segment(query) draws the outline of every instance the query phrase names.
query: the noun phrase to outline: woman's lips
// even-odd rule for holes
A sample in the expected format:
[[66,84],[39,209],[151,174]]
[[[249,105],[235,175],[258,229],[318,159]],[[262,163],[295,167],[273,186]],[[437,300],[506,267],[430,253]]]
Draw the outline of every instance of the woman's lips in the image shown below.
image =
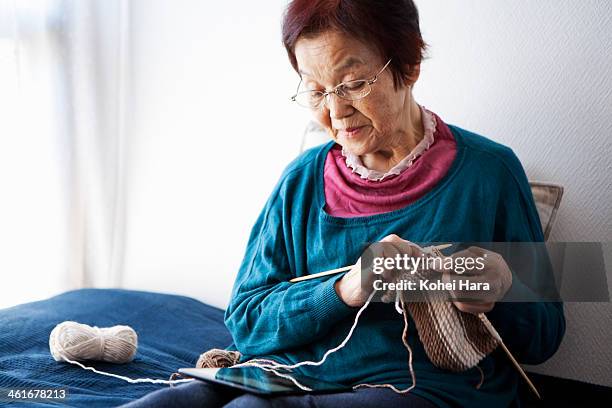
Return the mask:
[[361,126],[359,127],[352,127],[341,130],[339,130],[340,135],[345,137],[348,138],[353,138],[357,137],[363,128],[365,126]]

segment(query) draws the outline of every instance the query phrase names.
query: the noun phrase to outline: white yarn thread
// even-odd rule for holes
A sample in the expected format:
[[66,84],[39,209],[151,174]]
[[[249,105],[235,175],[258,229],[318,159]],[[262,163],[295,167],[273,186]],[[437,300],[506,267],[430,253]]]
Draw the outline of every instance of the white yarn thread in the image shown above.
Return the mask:
[[321,359],[317,362],[311,361],[305,361],[290,365],[282,364],[271,361],[267,361],[262,364],[261,365],[259,359],[255,359],[247,361],[246,362],[233,365],[232,368],[237,368],[245,366],[253,366],[261,368],[265,366],[268,368],[292,370],[304,366],[319,366],[324,363],[329,355],[334,353],[344,347],[350,339],[357,325],[361,315],[370,303],[375,294],[374,290],[369,296],[364,305],[359,310],[356,315],[353,323],[346,337],[338,346],[326,351]]
[[194,379],[167,380],[146,378],[134,379],[128,377],[106,372],[97,370],[96,368],[86,366],[77,361],[64,360],[70,363],[78,366],[86,370],[92,371],[92,372],[103,375],[123,380],[129,383],[135,384],[140,383],[145,383],[160,384],[171,385],[181,383],[194,381]]
[[192,379],[171,380],[151,379],[147,378],[135,379],[102,371],[86,366],[79,362],[84,360],[101,361],[113,363],[127,363],[132,361],[137,351],[138,337],[134,329],[128,326],[120,325],[107,328],[94,327],[72,321],[66,321],[57,325],[50,334],[49,345],[52,356],[57,361],[64,361],[78,366],[86,370],[126,381],[132,383],[172,384],[193,381]]
[[[343,348],[348,342],[352,336],[354,331],[358,324],[360,316],[367,308],[378,290],[373,290],[364,304],[357,312],[353,323],[345,339],[337,346],[326,351],[323,356],[319,361],[304,361],[291,365],[281,364],[271,360],[259,359],[254,359],[241,363],[235,364],[230,368],[249,367],[256,367],[265,371],[269,371],[279,376],[290,380],[301,389],[307,391],[313,390],[301,384],[293,377],[288,374],[279,373],[277,370],[282,369],[290,371],[301,366],[321,366],[326,360],[329,355],[334,353]],[[380,387],[389,388],[395,392],[401,394],[410,392],[416,385],[416,379],[412,363],[412,349],[404,339],[407,329],[407,318],[400,307],[396,304],[396,308],[399,313],[403,314],[405,325],[403,333],[402,341],[408,350],[409,354],[409,367],[412,380],[412,385],[405,389],[399,389],[391,384],[360,384],[353,386],[353,390],[362,387],[376,388]],[[396,297],[396,303],[400,300]]]

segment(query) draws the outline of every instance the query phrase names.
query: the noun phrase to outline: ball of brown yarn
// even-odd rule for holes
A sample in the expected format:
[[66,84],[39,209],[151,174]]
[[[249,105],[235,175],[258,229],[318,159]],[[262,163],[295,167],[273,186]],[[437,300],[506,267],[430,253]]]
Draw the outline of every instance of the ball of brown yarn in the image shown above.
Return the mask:
[[223,368],[230,367],[238,363],[241,356],[241,353],[237,351],[224,350],[220,349],[212,349],[202,354],[201,354],[196,364],[196,368]]

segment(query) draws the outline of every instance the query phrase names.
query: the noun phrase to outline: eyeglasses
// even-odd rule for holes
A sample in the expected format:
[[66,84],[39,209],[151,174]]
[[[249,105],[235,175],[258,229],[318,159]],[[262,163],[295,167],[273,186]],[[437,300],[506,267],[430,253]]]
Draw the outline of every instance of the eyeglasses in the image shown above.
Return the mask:
[[[369,95],[372,89],[371,85],[375,83],[380,75],[387,67],[392,60],[390,59],[377,74],[373,78],[369,79],[354,80],[341,83],[333,88],[331,91],[323,91],[309,90],[298,92],[290,99],[303,107],[313,109],[320,107],[323,102],[326,101],[329,95],[334,94],[343,99],[353,101],[359,100]],[[298,91],[303,81],[300,81],[297,89]]]

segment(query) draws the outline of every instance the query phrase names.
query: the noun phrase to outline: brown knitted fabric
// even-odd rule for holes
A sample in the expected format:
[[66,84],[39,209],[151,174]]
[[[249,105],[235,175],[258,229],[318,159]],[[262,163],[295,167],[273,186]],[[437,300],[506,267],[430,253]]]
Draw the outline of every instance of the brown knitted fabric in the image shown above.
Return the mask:
[[[403,313],[409,313],[415,323],[418,335],[431,362],[437,367],[456,372],[464,371],[475,366],[498,346],[499,342],[487,329],[478,316],[460,311],[452,302],[449,292],[443,291],[422,291],[417,293],[399,292],[389,290],[381,296],[383,301],[388,302],[395,298],[399,295],[399,299]],[[441,276],[439,272],[421,269],[410,273],[396,274],[394,277],[396,281],[413,281],[417,287],[420,280],[437,281]],[[439,257],[445,257],[436,247],[431,247],[431,255]],[[407,343],[408,330],[404,329],[403,342]]]
[[[475,366],[498,346],[499,342],[487,329],[479,317],[473,314],[460,311],[450,300],[449,294],[445,291],[427,291],[416,294],[410,294],[404,291],[401,295],[401,303],[404,313],[408,312],[415,322],[418,335],[431,362],[437,367],[456,372],[464,371]],[[411,274],[398,276],[397,279],[426,280],[437,280],[440,276],[438,272],[427,270],[422,270]],[[418,298],[419,302],[414,301],[411,296]],[[406,329],[403,336],[407,336]]]
[[498,342],[486,329],[484,325],[477,316],[469,313],[462,312],[456,308],[452,302],[443,301],[441,302],[412,302],[402,303],[402,309],[410,314],[414,320],[419,337],[430,360],[437,367],[457,372],[463,371],[475,366],[498,346]]

